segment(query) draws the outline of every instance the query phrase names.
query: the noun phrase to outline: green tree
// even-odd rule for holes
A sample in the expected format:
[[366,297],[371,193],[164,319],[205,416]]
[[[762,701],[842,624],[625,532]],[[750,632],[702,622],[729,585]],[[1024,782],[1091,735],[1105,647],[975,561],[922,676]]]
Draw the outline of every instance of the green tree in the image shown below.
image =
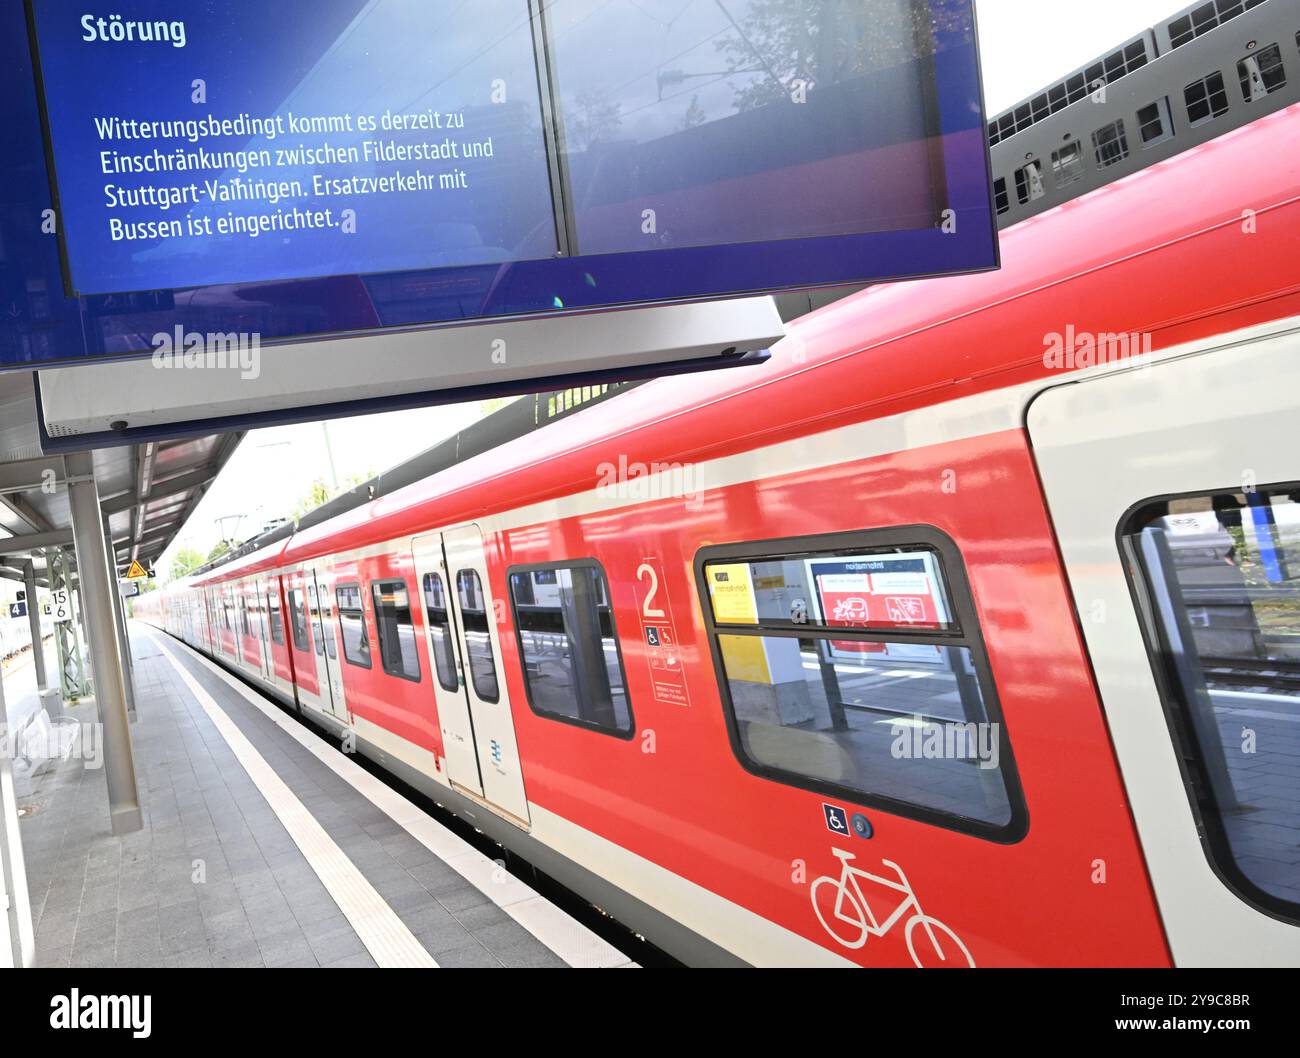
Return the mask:
[[174,581],[186,577],[205,562],[204,556],[194,548],[184,547],[179,549],[171,561],[169,579]]
[[689,106],[680,123],[681,130],[685,131],[700,126],[706,122],[707,116],[699,101],[698,95],[693,95]]
[[312,482],[307,494],[300,498],[294,508],[294,516],[295,520],[299,519],[328,502],[332,497],[331,490],[324,480],[318,478]]
[[214,546],[208,555],[205,561],[208,563],[216,561],[242,545],[238,542],[229,542],[223,540]]
[[622,122],[621,104],[605,99],[599,93],[583,92],[578,95],[570,128],[570,150],[586,151],[599,142],[613,138],[621,128]]
[[959,26],[962,15],[957,5],[940,5],[934,13],[940,24],[931,26],[925,6],[900,2],[865,4],[860,0],[751,0],[747,14],[734,20],[734,30],[714,44],[732,70],[762,74],[742,82],[735,92],[737,110],[747,110],[790,99],[797,81],[810,88],[854,79],[924,57],[933,47],[933,29],[950,31]]
[[295,521],[300,520],[307,514],[326,504],[344,492],[356,490],[366,485],[378,475],[372,470],[365,473],[357,473],[349,476],[338,491],[333,490],[323,479],[318,478],[313,481],[307,494],[300,498],[294,508],[293,517]]

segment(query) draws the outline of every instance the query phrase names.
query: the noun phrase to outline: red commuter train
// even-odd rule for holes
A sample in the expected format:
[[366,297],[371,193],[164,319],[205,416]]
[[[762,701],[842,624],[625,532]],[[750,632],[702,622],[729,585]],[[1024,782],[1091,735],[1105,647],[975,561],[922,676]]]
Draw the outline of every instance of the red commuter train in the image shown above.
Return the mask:
[[1300,108],[1292,107],[1006,231],[1000,273],[873,288],[798,321],[765,366],[655,381],[135,604],[135,612],[298,709],[670,953],[694,964],[922,966],[1300,964],[1300,162]]

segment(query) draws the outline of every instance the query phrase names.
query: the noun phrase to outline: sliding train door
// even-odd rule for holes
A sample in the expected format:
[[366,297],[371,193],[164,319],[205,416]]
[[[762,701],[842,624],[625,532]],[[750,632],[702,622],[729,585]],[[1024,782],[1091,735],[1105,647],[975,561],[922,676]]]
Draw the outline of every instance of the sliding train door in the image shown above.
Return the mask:
[[1043,393],[1029,408],[1028,427],[1077,609],[1174,960],[1181,965],[1294,965],[1300,962],[1300,555],[1300,451],[1295,442],[1300,406],[1300,319],[1186,346],[1156,362],[1105,371]]
[[529,818],[509,698],[503,672],[495,606],[491,597],[484,545],[479,528],[473,525],[414,539],[413,552],[426,620],[426,647],[444,746],[448,777],[454,785],[526,825]]
[[321,707],[337,719],[350,723],[350,716],[343,687],[339,656],[339,634],[346,634],[341,625],[342,617],[336,608],[330,576],[322,569],[310,568],[304,571],[318,679],[320,689]]

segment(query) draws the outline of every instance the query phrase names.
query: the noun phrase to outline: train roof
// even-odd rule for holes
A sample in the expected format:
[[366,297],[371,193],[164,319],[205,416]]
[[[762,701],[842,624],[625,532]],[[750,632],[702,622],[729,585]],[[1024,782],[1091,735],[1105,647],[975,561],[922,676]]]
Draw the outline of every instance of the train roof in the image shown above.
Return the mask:
[[[873,287],[796,321],[767,364],[707,374],[661,379],[299,532],[282,543],[213,571],[204,581],[223,581],[389,540],[592,489],[598,484],[600,463],[625,457],[629,464],[697,462],[1046,376],[1045,343],[1052,334],[1150,333],[1153,348],[1161,349],[1221,331],[1300,314],[1300,106],[1296,104],[1026,221],[1002,233],[1003,268],[997,272]],[[1242,238],[1251,238],[1250,267],[1242,267]]]

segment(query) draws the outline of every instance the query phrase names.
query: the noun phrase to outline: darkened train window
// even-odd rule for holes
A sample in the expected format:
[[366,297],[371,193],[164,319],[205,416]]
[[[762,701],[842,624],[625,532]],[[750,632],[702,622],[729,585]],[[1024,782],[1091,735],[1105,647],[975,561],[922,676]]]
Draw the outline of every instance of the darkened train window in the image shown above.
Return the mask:
[[368,634],[365,626],[361,592],[358,584],[339,584],[336,590],[337,606],[341,630],[344,656],[351,664],[366,668],[372,667]]
[[511,594],[530,707],[539,714],[631,738],[634,728],[606,578],[599,564],[581,560],[561,566],[513,570],[510,575]]
[[322,610],[315,583],[309,581],[307,587],[308,610],[313,624],[314,632],[314,650],[319,657],[325,654],[324,645],[326,638],[323,625]]
[[373,582],[372,591],[382,668],[387,674],[418,682],[421,677],[415,633],[407,584],[400,580]]
[[1186,86],[1184,92],[1189,124],[1193,127],[1201,125],[1228,112],[1230,108],[1223,76],[1217,71],[1206,77]]
[[307,626],[307,616],[305,608],[303,590],[299,588],[289,590],[289,602],[292,636],[294,645],[299,651],[308,652],[310,648]]
[[269,616],[270,631],[273,642],[278,645],[284,645],[284,626],[278,589],[267,592],[267,612]]
[[330,660],[337,660],[336,637],[332,634],[326,634],[326,621],[332,616],[330,610],[330,598],[328,585],[320,588],[320,619],[317,625],[320,639],[324,641],[324,651]]
[[463,623],[463,630],[471,676],[475,692],[482,701],[496,703],[499,699],[499,690],[490,633],[489,614],[479,575],[474,570],[461,570],[457,576],[457,589]]
[[1300,865],[1296,838],[1300,833],[1300,486],[1170,499],[1144,505],[1124,524],[1124,539],[1137,580],[1146,635],[1185,768],[1189,793],[1201,818],[1206,850],[1219,872],[1245,899],[1292,919],[1300,919]]
[[762,776],[996,840],[1016,840],[1025,833],[1026,817],[1015,767],[960,556],[951,540],[936,530],[920,528],[708,548],[697,557],[696,569],[734,750],[744,766]]
[[432,652],[438,681],[445,690],[454,692],[459,690],[455,649],[445,586],[441,575],[430,573],[423,577],[423,588]]
[[243,637],[251,637],[247,609],[247,601],[242,595],[237,598],[237,615],[240,632]]
[[1238,73],[1243,97],[1246,102],[1256,101],[1274,92],[1286,87],[1287,81],[1281,49],[1277,43],[1259,49],[1251,55],[1238,62]]

